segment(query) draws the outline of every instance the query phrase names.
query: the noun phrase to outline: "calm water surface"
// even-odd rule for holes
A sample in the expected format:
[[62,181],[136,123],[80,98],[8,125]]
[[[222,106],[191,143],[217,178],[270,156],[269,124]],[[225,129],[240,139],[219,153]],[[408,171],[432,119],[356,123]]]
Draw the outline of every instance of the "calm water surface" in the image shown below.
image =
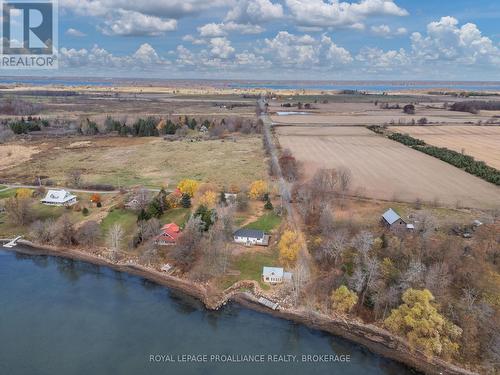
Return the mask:
[[[372,374],[405,375],[414,373],[403,366],[375,355],[360,347],[339,338],[232,304],[217,312],[208,311],[197,301],[137,277],[81,262],[46,256],[33,256],[0,250],[0,374],[16,375],[131,374],[341,374],[353,375]],[[273,363],[269,362],[248,364],[220,363],[150,363],[150,354],[167,354],[174,357],[185,354],[224,354],[243,355],[267,353],[300,356],[304,354],[350,354],[350,363]]]

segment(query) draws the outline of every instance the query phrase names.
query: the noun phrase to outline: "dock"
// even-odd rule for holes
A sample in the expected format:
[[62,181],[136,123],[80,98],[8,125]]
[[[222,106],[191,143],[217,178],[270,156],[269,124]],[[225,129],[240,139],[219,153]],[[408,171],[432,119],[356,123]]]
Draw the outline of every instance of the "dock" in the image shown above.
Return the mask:
[[263,297],[261,297],[258,299],[258,303],[273,310],[277,310],[279,308],[279,304],[278,304]]
[[3,245],[3,247],[8,248],[12,248],[16,246],[18,241],[22,238],[22,236],[18,236],[9,242]]

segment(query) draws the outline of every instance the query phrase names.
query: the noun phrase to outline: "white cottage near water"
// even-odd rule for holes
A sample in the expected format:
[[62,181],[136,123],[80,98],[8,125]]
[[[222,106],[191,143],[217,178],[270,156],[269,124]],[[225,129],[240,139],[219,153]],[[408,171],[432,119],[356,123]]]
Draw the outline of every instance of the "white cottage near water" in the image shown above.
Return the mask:
[[65,190],[61,189],[62,190],[49,190],[46,195],[44,199],[41,200],[41,203],[52,206],[71,206],[77,203],[77,197],[69,192]]
[[283,268],[275,267],[263,267],[262,278],[264,282],[271,284],[277,284],[285,282],[285,281],[288,282],[292,280],[292,273],[288,272],[285,272]]

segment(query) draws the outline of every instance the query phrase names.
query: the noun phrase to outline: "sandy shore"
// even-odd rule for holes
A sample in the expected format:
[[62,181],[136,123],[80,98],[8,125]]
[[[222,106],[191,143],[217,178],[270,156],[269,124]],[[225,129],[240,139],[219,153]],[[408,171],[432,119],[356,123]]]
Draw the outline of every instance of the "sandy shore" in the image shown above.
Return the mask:
[[181,292],[198,299],[204,303],[207,309],[217,309],[231,301],[235,302],[247,308],[264,313],[270,314],[276,317],[300,323],[312,328],[324,331],[364,346],[374,353],[401,363],[427,374],[446,375],[473,375],[477,374],[449,363],[437,358],[428,358],[422,353],[418,351],[411,351],[407,344],[401,338],[393,336],[390,332],[373,325],[341,319],[313,312],[302,310],[282,309],[275,311],[266,308],[258,303],[256,297],[250,293],[235,291],[227,294],[216,292],[201,284],[168,275],[150,268],[135,264],[121,263],[114,263],[102,257],[77,249],[62,249],[51,246],[35,245],[28,241],[20,240],[19,244],[23,245],[23,248],[13,248],[9,250],[27,254],[57,256],[82,261],[111,268],[118,271],[138,276],[161,285]]

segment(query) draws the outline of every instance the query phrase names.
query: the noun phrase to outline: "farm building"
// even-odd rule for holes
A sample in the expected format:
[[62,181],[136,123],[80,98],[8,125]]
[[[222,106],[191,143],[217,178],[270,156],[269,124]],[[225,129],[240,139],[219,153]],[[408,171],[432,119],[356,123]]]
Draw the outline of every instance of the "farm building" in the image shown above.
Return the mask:
[[390,209],[385,212],[382,216],[381,220],[383,224],[384,225],[389,228],[393,230],[401,230],[399,229],[413,230],[415,225],[406,223],[391,207]]
[[161,233],[157,236],[154,242],[156,245],[163,246],[168,246],[175,245],[178,238],[180,234],[180,229],[178,225],[174,223],[170,223],[164,225],[161,229]]
[[67,191],[62,189],[60,190],[49,190],[46,195],[45,198],[41,200],[42,204],[54,206],[71,206],[77,203],[77,196],[73,195]]
[[264,282],[272,284],[276,284],[291,281],[292,279],[292,273],[288,272],[285,272],[283,268],[275,267],[263,267],[262,278]]
[[235,232],[233,236],[234,238],[234,242],[242,244],[249,246],[251,245],[255,245],[268,246],[269,242],[269,235],[266,235],[264,231],[260,230],[248,229],[240,229]]

